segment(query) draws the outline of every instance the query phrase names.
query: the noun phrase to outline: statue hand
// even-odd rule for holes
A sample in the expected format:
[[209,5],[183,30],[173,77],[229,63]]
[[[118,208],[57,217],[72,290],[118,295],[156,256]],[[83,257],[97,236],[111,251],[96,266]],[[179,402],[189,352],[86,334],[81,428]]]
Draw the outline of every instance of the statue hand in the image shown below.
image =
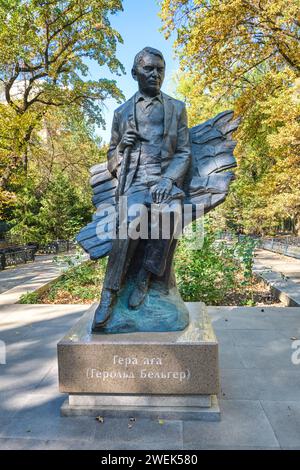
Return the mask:
[[119,144],[119,148],[122,153],[126,147],[133,147],[136,143],[137,141],[140,137],[140,135],[136,130],[132,129],[128,129],[124,134]]
[[172,180],[169,178],[165,178],[163,177],[159,182],[159,183],[154,186],[151,190],[152,197],[154,202],[156,203],[160,203],[164,201],[167,198],[171,191],[173,184]]

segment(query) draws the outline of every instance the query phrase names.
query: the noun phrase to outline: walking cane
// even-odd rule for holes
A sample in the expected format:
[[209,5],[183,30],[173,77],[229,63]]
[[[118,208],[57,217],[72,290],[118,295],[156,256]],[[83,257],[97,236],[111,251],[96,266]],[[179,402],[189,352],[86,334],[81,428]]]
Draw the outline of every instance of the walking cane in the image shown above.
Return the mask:
[[[124,194],[125,187],[126,181],[126,174],[129,162],[130,157],[131,147],[129,146],[124,149],[119,180],[115,195],[116,197],[116,217],[115,221],[116,225],[116,238],[113,243],[113,252],[118,253],[117,256],[118,262],[114,266],[114,272],[113,279],[117,279],[117,281],[113,281],[114,290],[118,291],[120,288],[120,283],[119,279],[122,275],[126,261],[129,245],[129,238],[127,232],[127,211],[122,208],[122,204],[120,204],[120,199]],[[120,239],[120,227],[126,224],[126,238]],[[119,210],[121,205],[121,211]]]
[[126,181],[126,175],[130,156],[131,150],[131,146],[129,146],[125,148],[121,165],[121,168],[119,180],[117,188],[117,196],[118,202],[119,204],[119,199],[122,195],[123,197]]
[[[118,185],[116,189],[116,238],[114,241],[114,252],[117,253],[117,262],[114,268],[115,272],[115,276],[114,276],[117,280],[114,286],[114,290],[118,291],[120,288],[120,283],[119,279],[123,276],[124,271],[130,243],[130,238],[127,232],[128,229],[127,224],[127,203],[125,206],[126,210],[120,210],[120,198],[124,195],[126,184],[127,174],[132,148],[131,146],[127,146],[124,150],[121,164],[120,177],[119,175]],[[124,238],[120,239],[120,228],[124,223],[126,227],[126,236],[124,240]],[[148,141],[144,138],[142,139],[140,138],[141,141]]]
[[[131,149],[131,145],[125,148],[121,165],[120,175],[116,192],[116,224],[117,224],[116,228],[117,238],[119,239],[120,226],[124,223],[124,215],[121,207],[122,214],[120,214],[120,199],[124,194],[125,187],[126,183],[127,171],[130,157]],[[126,231],[127,229],[127,214],[125,214],[126,220]]]

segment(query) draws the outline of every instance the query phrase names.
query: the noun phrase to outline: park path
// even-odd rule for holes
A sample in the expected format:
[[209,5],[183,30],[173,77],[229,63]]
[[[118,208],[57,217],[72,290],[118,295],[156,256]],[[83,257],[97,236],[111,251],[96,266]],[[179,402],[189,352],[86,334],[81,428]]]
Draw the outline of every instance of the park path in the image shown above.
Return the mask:
[[8,267],[4,270],[0,272],[0,294],[30,280],[35,277],[45,272],[58,272],[57,266],[53,263],[53,259],[55,255],[37,255],[35,261],[20,265],[16,267]]
[[[90,417],[60,418],[60,408],[66,397],[58,391],[57,343],[86,311],[90,305],[12,305],[22,290],[35,287],[51,276],[57,276],[59,268],[46,257],[26,266],[1,272],[0,279],[9,289],[0,293],[0,345],[3,351],[0,360],[0,449],[174,449],[300,449],[300,366],[296,349],[300,339],[300,308],[212,307],[208,308],[220,347],[220,365],[221,387],[219,398],[222,415],[222,422],[166,421],[162,425],[157,419],[137,419],[128,431],[128,419],[106,417],[103,424]],[[267,252],[256,255],[267,264],[275,255]],[[292,362],[293,353],[297,360]]]
[[[255,261],[260,264],[265,266],[277,272],[281,273],[291,281],[295,283],[300,284],[300,259],[293,258],[269,251],[260,249],[256,251]],[[300,291],[300,285],[299,288]]]
[[[113,418],[105,416],[103,424],[90,417],[60,417],[60,408],[67,396],[58,392],[57,343],[86,311],[88,305],[9,305],[0,307],[0,339],[6,348],[6,361],[0,360],[0,449],[127,449],[179,449],[300,449],[300,366],[295,348],[300,338],[300,308],[210,307],[208,309],[219,343],[221,390],[219,397],[222,418],[221,422],[166,420],[162,423],[155,419],[138,418],[129,426],[128,418]],[[293,354],[297,360],[292,362]]]
[[300,306],[300,260],[295,258],[289,257],[269,251],[260,249],[255,252],[254,272],[268,284],[278,299],[286,306]]
[[[61,264],[59,265],[53,262],[53,258],[57,255],[37,255],[36,260],[17,267],[9,267],[2,271],[0,271],[0,305],[7,305],[17,303],[21,295],[34,291],[44,286],[58,277],[62,273],[65,268],[65,266]],[[87,255],[83,255],[83,260],[87,259]],[[72,253],[68,253],[68,257],[72,255]]]

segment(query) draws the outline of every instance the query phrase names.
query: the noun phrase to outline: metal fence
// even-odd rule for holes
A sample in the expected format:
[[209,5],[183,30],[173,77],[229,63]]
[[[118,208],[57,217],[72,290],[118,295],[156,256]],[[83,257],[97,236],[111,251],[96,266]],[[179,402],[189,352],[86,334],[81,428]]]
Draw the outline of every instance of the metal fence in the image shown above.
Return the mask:
[[300,248],[299,237],[287,237],[286,239],[278,238],[269,238],[261,240],[259,246],[262,248],[276,253],[295,258],[300,259]]
[[292,236],[288,236],[290,235],[286,236],[266,237],[265,236],[262,240],[265,242],[274,244],[275,243],[280,243],[281,245],[290,246],[296,246],[300,247],[300,237]]
[[[256,240],[257,240],[257,247],[276,253],[295,258],[300,259],[300,237],[292,236],[289,235],[272,237],[261,237],[254,235],[246,235]],[[220,232],[219,238],[228,241],[233,240],[233,235],[229,232]],[[236,235],[241,242],[245,236],[245,235],[240,234]]]
[[76,243],[72,241],[66,240],[57,240],[57,241],[41,246],[34,244],[23,246],[9,246],[5,248],[0,249],[0,270],[3,270],[7,267],[26,263],[31,261],[32,263],[35,259],[35,256],[37,252],[40,254],[57,254],[65,252],[68,252],[76,247]]
[[6,267],[26,263],[35,260],[36,247],[30,247],[24,246],[26,247],[18,247],[12,248],[12,247],[0,250],[0,270],[4,270]]
[[68,252],[76,247],[76,243],[72,241],[68,240],[57,240],[55,241],[50,243],[46,245],[40,246],[39,245],[38,251],[39,253],[44,254],[58,254],[64,252]]

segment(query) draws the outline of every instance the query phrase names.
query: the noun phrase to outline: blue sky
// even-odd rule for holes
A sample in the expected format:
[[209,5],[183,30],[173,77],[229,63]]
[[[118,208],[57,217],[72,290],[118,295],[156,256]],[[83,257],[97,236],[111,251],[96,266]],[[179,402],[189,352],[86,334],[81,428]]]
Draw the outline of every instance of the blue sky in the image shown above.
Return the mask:
[[[159,49],[163,54],[167,64],[165,81],[163,85],[163,91],[167,92],[171,92],[172,88],[172,79],[178,67],[178,61],[175,59],[172,47],[173,39],[166,41],[163,34],[158,30],[161,26],[161,21],[158,15],[160,9],[156,0],[123,0],[123,5],[124,11],[112,16],[111,21],[112,26],[120,33],[123,39],[124,43],[119,45],[117,51],[117,56],[125,68],[127,74],[120,77],[113,75],[105,68],[101,68],[96,64],[90,64],[90,74],[92,79],[101,78],[114,78],[127,99],[131,97],[137,89],[137,85],[131,76],[131,70],[135,54],[145,46],[150,46]],[[104,115],[106,123],[106,130],[100,129],[96,132],[101,136],[105,142],[109,142],[112,118],[114,109],[119,105],[113,100],[107,100],[105,104]]]

